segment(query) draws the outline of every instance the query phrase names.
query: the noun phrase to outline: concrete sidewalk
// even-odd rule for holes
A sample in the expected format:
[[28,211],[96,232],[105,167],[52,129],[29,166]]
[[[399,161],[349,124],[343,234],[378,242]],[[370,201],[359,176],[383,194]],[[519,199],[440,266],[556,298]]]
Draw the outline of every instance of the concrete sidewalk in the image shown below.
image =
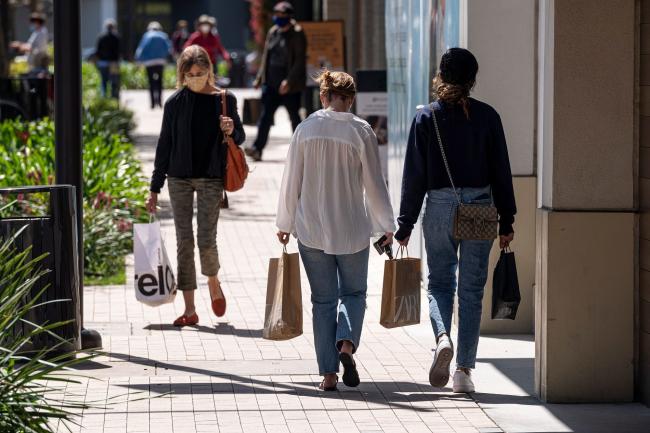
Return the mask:
[[[324,393],[315,389],[320,381],[315,360],[308,282],[302,272],[304,335],[286,342],[273,342],[262,339],[268,259],[282,253],[275,235],[274,219],[284,159],[291,133],[285,111],[278,113],[264,161],[255,165],[244,190],[230,195],[230,209],[221,212],[218,240],[222,269],[220,275],[228,303],[227,315],[219,320],[210,312],[208,288],[202,278],[197,296],[199,326],[178,330],[170,324],[182,311],[182,300],[154,309],[136,302],[132,286],[133,270],[129,265],[126,286],[86,287],[84,308],[86,327],[101,331],[106,354],[84,367],[84,373],[98,380],[85,380],[64,390],[69,396],[89,402],[116,396],[117,404],[107,408],[99,407],[84,411],[79,432],[177,433],[192,432],[471,432],[529,431],[650,431],[650,410],[639,405],[565,406],[544,406],[531,396],[534,343],[529,335],[481,339],[476,377],[478,393],[473,397],[430,388],[428,376],[434,342],[424,301],[420,325],[388,330],[378,324],[384,259],[371,253],[368,301],[364,331],[357,358],[362,384],[353,390],[340,383],[338,392]],[[137,113],[137,145],[145,173],[151,173],[156,142],[163,111],[150,111],[146,92],[123,92],[124,102]],[[174,265],[175,238],[166,187],[160,198],[162,231]],[[252,91],[237,91],[240,104]],[[246,128],[249,143],[255,138],[255,128]],[[294,239],[289,252],[297,252]]]

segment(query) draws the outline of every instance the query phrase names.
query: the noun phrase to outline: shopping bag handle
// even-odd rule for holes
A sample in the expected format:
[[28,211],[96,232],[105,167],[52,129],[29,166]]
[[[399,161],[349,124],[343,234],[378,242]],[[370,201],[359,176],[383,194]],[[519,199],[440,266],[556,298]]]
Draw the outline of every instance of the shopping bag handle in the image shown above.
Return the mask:
[[286,244],[283,244],[283,253],[288,254],[287,249],[287,248]]
[[404,251],[406,251],[406,255],[408,259],[409,258],[408,247],[400,244],[397,251],[396,257],[397,259],[397,255],[400,255],[400,258],[404,259]]

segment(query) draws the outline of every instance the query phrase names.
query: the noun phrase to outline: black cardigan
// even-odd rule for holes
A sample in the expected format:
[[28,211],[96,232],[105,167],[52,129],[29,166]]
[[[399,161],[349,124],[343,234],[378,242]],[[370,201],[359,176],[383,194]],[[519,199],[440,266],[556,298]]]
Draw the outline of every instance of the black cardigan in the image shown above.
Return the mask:
[[437,102],[418,110],[410,128],[405,160],[401,196],[400,216],[398,218],[399,229],[394,237],[400,241],[409,236],[419,216],[424,196],[428,190],[451,187],[436,137],[431,110],[435,110],[443,144],[454,182],[457,188],[491,186],[494,202],[499,214],[499,234],[506,235],[513,232],[512,226],[516,209],[509,158],[501,120],[497,112],[489,105],[474,99],[469,99],[469,120],[460,105]]
[[[192,145],[191,126],[192,112],[196,95],[189,88],[184,87],[173,94],[165,103],[161,131],[156,150],[154,168],[149,191],[159,193],[167,176],[185,178],[192,176]],[[226,146],[222,143],[223,134],[219,128],[219,133],[212,152],[208,173],[209,177],[220,178],[224,176],[226,159]],[[234,130],[231,136],[236,144],[240,145],[245,139],[245,133],[237,111],[237,99],[231,92],[227,92],[227,115],[233,119]],[[216,112],[221,115],[221,97],[217,96],[218,107]],[[219,122],[218,115],[213,121]]]

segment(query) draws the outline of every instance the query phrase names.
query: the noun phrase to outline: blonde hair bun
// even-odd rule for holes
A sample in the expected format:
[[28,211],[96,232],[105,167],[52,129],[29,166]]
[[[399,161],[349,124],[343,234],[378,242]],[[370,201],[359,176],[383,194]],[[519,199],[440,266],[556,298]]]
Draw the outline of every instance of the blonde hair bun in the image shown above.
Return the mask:
[[338,71],[330,71],[325,68],[313,79],[320,84],[320,94],[329,97],[333,94],[337,94],[346,98],[350,98],[356,96],[356,86],[353,77],[346,72]]

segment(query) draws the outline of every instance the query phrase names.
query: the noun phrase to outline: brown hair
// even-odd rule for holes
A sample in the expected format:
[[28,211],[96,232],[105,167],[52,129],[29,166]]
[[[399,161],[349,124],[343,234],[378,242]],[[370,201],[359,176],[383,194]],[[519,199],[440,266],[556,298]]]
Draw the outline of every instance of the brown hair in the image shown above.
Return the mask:
[[345,98],[353,98],[356,94],[356,86],[353,77],[345,72],[332,72],[326,69],[324,69],[314,80],[320,84],[320,94],[327,97],[329,99],[333,93]]
[[215,86],[215,78],[212,63],[206,50],[198,45],[191,45],[183,50],[177,61],[177,77],[176,88],[179,89],[185,84],[185,74],[195,65],[207,70],[209,75],[208,83]]
[[444,102],[452,104],[459,104],[461,105],[466,116],[469,120],[469,95],[476,81],[472,81],[463,85],[457,84],[446,83],[439,72],[433,80],[433,93],[435,97]]

